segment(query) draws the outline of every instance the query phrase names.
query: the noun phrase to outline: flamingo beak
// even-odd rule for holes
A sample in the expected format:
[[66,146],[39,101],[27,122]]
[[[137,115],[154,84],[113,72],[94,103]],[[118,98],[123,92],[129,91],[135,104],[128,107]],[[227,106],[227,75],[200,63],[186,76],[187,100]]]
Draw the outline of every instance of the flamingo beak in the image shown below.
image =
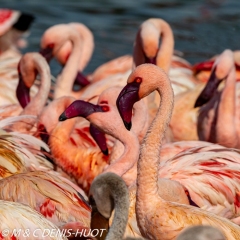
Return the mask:
[[59,116],[59,121],[64,121],[71,118],[78,117],[82,117],[86,118],[91,114],[95,112],[103,112],[101,106],[92,104],[93,103],[86,102],[82,100],[75,100],[71,105],[67,107],[63,113]]
[[84,75],[79,71],[77,74],[75,81],[75,84],[80,85],[82,87],[84,87],[90,84],[90,83]]
[[131,121],[132,117],[132,112],[133,106],[135,102],[139,101],[139,96],[138,92],[139,92],[140,83],[134,82],[130,83],[128,83],[122,90],[119,95],[116,102],[117,107],[121,117],[127,130],[130,130],[132,125]]
[[156,57],[150,58],[149,58],[145,56],[145,63],[148,63],[156,65]]
[[21,73],[19,71],[19,81],[16,91],[16,95],[19,102],[23,109],[24,108],[28,105],[28,104],[30,101],[30,88],[27,86],[25,84],[22,77]]
[[203,105],[208,102],[211,98],[214,92],[218,87],[220,83],[221,83],[223,79],[218,79],[216,75],[216,67],[215,67],[212,72],[208,81],[205,87],[200,94],[197,99],[195,103],[194,108],[199,107]]
[[40,50],[39,53],[45,58],[48,63],[49,63],[52,58],[53,58],[53,47],[51,46],[49,46],[45,48]]
[[94,126],[95,125],[90,124],[90,133],[91,135],[94,139],[98,145],[104,155],[108,156],[108,150],[106,142],[106,138],[104,133]]

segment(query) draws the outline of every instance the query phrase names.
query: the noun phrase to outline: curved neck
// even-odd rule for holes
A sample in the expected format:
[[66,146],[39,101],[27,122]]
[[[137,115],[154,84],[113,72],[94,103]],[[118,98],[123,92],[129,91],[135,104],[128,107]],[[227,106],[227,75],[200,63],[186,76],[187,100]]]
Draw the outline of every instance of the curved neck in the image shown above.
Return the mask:
[[[127,186],[129,186],[133,184],[137,177],[137,163],[139,155],[139,143],[142,138],[146,133],[148,125],[148,119],[147,106],[144,102],[143,100],[136,102],[134,105],[132,123],[133,121],[133,125],[131,131],[134,134],[138,137],[138,142],[134,144],[131,148],[132,149],[130,150],[135,149],[136,153],[137,154],[134,165],[126,171],[124,175],[122,176]],[[125,152],[125,147],[121,141],[117,140],[116,140],[114,144],[110,158],[110,166],[114,164],[116,160],[121,159],[121,155]],[[129,157],[129,152],[125,154]],[[130,142],[126,144],[130,144]]]
[[[140,154],[138,162],[138,166],[137,171],[138,171],[137,180],[137,198],[140,198],[143,204],[149,204],[148,203],[150,198],[158,196],[158,184],[157,186],[158,179],[158,175],[160,159],[160,153],[163,140],[165,133],[171,117],[173,106],[173,101],[174,97],[172,88],[169,80],[166,74],[163,73],[161,78],[159,78],[159,82],[156,89],[159,93],[161,97],[161,102],[157,114],[148,130],[147,134],[145,136],[141,145]],[[143,203],[143,198],[145,202]]]
[[[148,125],[148,111],[147,106],[144,101],[145,100],[140,100],[134,104],[133,110],[133,114],[132,121],[133,125],[131,131],[135,133],[141,141],[142,138],[146,133]],[[111,164],[116,161],[115,160],[119,158],[124,151],[124,146],[121,141],[117,140],[116,140],[113,147],[110,157],[110,164]]]
[[160,19],[151,19],[151,20],[157,27],[160,31],[161,37],[161,44],[158,53],[157,52],[156,65],[159,66],[161,68],[168,74],[170,67],[171,62],[173,54],[174,46],[174,38],[172,30],[168,23]]
[[80,58],[78,70],[83,71],[85,67],[86,67],[92,56],[92,55],[94,48],[94,40],[93,35],[91,32],[85,25],[81,24],[77,24],[76,27],[79,31],[81,35],[82,45],[81,58]]
[[[23,110],[20,115],[39,115],[45,105],[47,101],[51,85],[51,77],[50,70],[48,66],[44,61],[43,59],[38,59],[35,55],[32,60],[35,67],[40,76],[40,80],[41,84],[39,89],[37,93],[33,98],[29,104]],[[32,72],[35,69],[31,69]]]
[[114,202],[114,206],[115,208],[113,221],[106,238],[106,240],[122,240],[125,232],[126,227],[128,222],[129,202],[129,197],[128,192],[119,192],[115,185],[114,187],[111,188],[112,196]]
[[71,54],[63,70],[59,76],[58,76],[54,93],[54,99],[56,99],[60,97],[65,96],[71,95],[72,89],[75,79],[77,75],[79,62],[81,57],[80,53],[82,47],[80,42],[80,38],[77,32],[75,32],[70,35],[68,40],[70,40],[71,41],[73,46]]
[[123,154],[110,165],[109,166],[105,171],[106,172],[112,172],[120,176],[121,176],[133,167],[134,163],[137,161],[139,154],[139,142],[135,134],[130,131],[127,131],[124,127],[124,133],[122,130],[121,135],[122,136],[117,139],[124,145],[124,150]]
[[222,144],[225,146],[230,147],[237,147],[239,146],[239,142],[238,137],[236,126],[236,92],[236,77],[235,68],[233,67],[228,75],[227,80],[226,78],[225,86],[221,94],[217,111],[217,115],[216,132],[216,139],[217,143]]
[[[172,59],[174,48],[174,38],[172,30],[168,23],[161,19],[153,19],[155,18],[147,20],[150,22],[159,30],[159,38],[161,38],[161,44],[156,57],[156,65],[161,68],[168,74],[170,67]],[[145,63],[145,59],[142,45],[141,34],[141,28],[137,33],[136,39],[134,44],[133,59],[134,59],[133,68],[134,68],[139,65]]]

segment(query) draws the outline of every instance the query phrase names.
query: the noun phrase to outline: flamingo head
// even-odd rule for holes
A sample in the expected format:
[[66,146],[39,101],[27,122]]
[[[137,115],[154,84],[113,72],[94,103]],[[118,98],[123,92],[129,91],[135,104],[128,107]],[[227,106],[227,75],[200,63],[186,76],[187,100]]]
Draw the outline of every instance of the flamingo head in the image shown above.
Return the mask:
[[158,74],[165,74],[164,71],[157,66],[152,64],[142,64],[137,67],[129,76],[127,81],[127,85],[123,88],[118,97],[116,103],[118,110],[126,128],[130,130],[132,125],[131,121],[132,117],[132,113],[133,105],[138,101],[146,96],[156,89],[159,83],[159,79],[162,77]]
[[50,61],[53,57],[53,53],[54,43],[49,43],[46,47],[41,49],[39,52],[46,60],[49,64]]
[[142,48],[144,55],[145,59],[145,63],[149,63],[157,65],[156,64],[156,60],[157,54],[159,50],[159,37],[160,33],[159,31],[154,24],[149,21],[146,21],[142,24],[140,34]]
[[[30,57],[29,59],[30,54],[25,54],[20,61],[18,65],[18,70],[19,80],[18,85],[16,91],[16,95],[19,102],[22,107],[25,108],[28,104],[30,101],[30,89],[32,85],[33,85],[37,75],[37,71],[34,67],[34,65]],[[26,71],[26,69],[35,69],[32,71]]]
[[214,92],[218,87],[221,82],[227,78],[231,71],[235,68],[233,55],[232,51],[227,49],[216,59],[212,67],[212,69],[211,74],[207,83],[205,87],[198,97],[195,103],[194,108],[199,107],[205,104],[210,100],[213,95]]
[[[103,112],[108,111],[108,107],[106,106],[95,105],[91,103],[83,101],[84,100],[78,100],[73,102],[70,106],[66,108],[64,112],[60,115],[59,120],[60,121],[64,121],[71,118],[78,117],[83,117],[92,122],[92,119],[98,120],[96,113],[100,113]],[[108,149],[107,147],[105,134],[97,127],[93,124],[91,124],[90,127],[90,133],[100,148],[102,152],[104,155],[108,155]],[[96,118],[94,118],[94,115],[96,115]]]

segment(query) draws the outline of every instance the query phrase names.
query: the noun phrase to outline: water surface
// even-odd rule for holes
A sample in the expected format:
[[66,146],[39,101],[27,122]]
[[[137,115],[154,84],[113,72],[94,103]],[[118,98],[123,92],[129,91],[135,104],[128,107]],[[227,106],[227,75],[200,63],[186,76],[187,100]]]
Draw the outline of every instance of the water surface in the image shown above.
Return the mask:
[[[93,71],[96,67],[105,62],[119,56],[132,53],[132,48],[135,35],[140,24],[145,20],[151,17],[162,18],[169,22],[173,30],[175,38],[175,49],[184,53],[184,57],[192,63],[198,62],[210,57],[228,48],[235,50],[240,48],[240,1],[238,0],[146,0],[89,0],[85,1],[73,0],[0,0],[0,6],[3,8],[11,8],[32,13],[37,17],[32,27],[28,47],[23,51],[37,51],[39,48],[40,37],[47,28],[55,24],[74,22],[81,22],[90,28],[94,35],[95,43],[95,48],[93,56],[88,66],[85,70],[86,73]],[[53,63],[53,72],[57,71],[57,65]]]

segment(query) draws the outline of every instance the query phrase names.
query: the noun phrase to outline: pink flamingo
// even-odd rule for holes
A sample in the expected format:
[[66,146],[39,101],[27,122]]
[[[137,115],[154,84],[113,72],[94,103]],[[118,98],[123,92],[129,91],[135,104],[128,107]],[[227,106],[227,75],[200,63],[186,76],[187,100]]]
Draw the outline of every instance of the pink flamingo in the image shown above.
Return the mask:
[[[231,170],[232,169],[238,168],[239,162],[239,153],[231,150],[231,151],[221,146],[212,144],[207,142],[192,141],[188,142],[179,142],[172,144],[163,145],[161,153],[161,167],[159,171],[159,176],[162,178],[168,178],[180,182],[184,187],[191,203],[225,217],[232,218],[237,217],[239,213],[237,197],[239,187],[231,193],[225,189],[232,189],[231,185],[226,185],[225,182],[229,182],[233,185],[239,184],[237,170],[235,171]],[[117,134],[112,132],[117,128],[119,133],[121,124],[119,123],[114,126],[109,126],[109,118],[114,119],[113,125],[117,122],[118,114],[110,113],[106,112],[104,116],[100,112],[97,118],[98,113],[94,112],[92,116],[87,117],[91,122],[95,124],[104,131],[112,135],[116,138]],[[119,159],[108,167],[106,171],[113,171],[121,175],[129,186],[136,180],[136,168],[133,167],[126,175],[118,173],[126,171],[126,167],[121,168],[117,162],[122,161],[120,157]],[[103,92],[99,98],[99,103],[109,103],[116,100],[113,99],[115,94],[114,89],[108,89]],[[71,111],[74,109],[78,109],[77,104],[83,101],[77,101],[73,104],[64,112],[70,114],[65,117],[75,116],[78,110]],[[132,146],[135,141],[125,132],[121,132],[121,136],[127,136],[128,140],[128,144]],[[218,166],[222,166],[222,182],[218,184],[220,171]],[[208,180],[201,180],[211,177],[211,181],[216,183],[213,187],[208,185]],[[138,124],[141,117],[146,117],[146,112],[142,109],[141,110],[143,116],[138,115]],[[113,147],[118,153],[117,156],[121,156],[115,147],[119,148],[119,145]],[[188,166],[185,172],[182,170],[182,166]],[[224,196],[223,198],[218,198],[217,192]],[[139,124],[138,128],[142,129],[145,123],[143,124]],[[128,158],[134,160],[133,156],[128,156]],[[124,152],[120,147],[120,153]],[[232,175],[226,174],[231,171]],[[112,160],[117,159],[115,155]],[[111,114],[111,116],[107,117],[107,114]],[[218,206],[214,203],[218,201]],[[135,145],[133,148],[138,149]],[[126,124],[127,128],[130,124]],[[209,176],[209,172],[213,173]],[[226,186],[223,189],[222,185]],[[132,200],[135,203],[134,197]],[[133,209],[134,209],[134,204],[132,204]],[[231,201],[229,198],[231,195]],[[128,110],[128,108],[123,109]]]
[[[29,234],[28,238],[41,240],[43,235],[47,235],[46,232],[53,232],[55,233],[59,231],[61,232],[59,228],[44,217],[36,211],[29,207],[23,204],[7,201],[0,200],[0,209],[1,213],[0,218],[1,223],[0,232],[0,237],[3,239],[8,239],[15,240],[17,235],[17,239],[22,240],[27,238],[25,237]],[[66,236],[62,236],[59,234],[53,234],[51,237],[50,234],[44,238],[47,240],[67,240]]]
[[[239,114],[237,110],[239,101],[238,100],[238,88],[239,84],[236,81],[236,73],[234,64],[233,53],[229,50],[225,50],[215,61],[210,78],[207,84],[199,96],[195,103],[195,107],[199,107],[202,106],[199,111],[198,122],[197,126],[198,130],[199,139],[221,144],[228,147],[240,148],[240,143],[238,135],[239,131],[238,124]],[[224,88],[221,90],[217,90],[218,86],[224,78],[226,80]]]
[[[107,149],[105,148],[103,143],[102,147],[104,155],[99,149],[89,132],[89,123],[86,121],[77,121],[77,119],[73,119],[67,122],[59,123],[58,120],[59,115],[63,112],[65,108],[71,104],[75,99],[71,97],[63,97],[55,100],[46,107],[45,108],[40,117],[40,129],[43,124],[46,130],[47,140],[55,163],[60,167],[69,175],[82,187],[85,192],[88,192],[91,183],[94,178],[103,171],[108,162]],[[105,138],[100,136],[99,138],[105,143]]]
[[[87,65],[91,58],[94,48],[94,38],[92,33],[84,24],[78,23],[69,23],[68,25],[71,27],[75,28],[78,32],[80,36],[81,40],[81,46],[82,44],[81,51],[79,53],[81,57],[78,66],[78,72],[75,81],[76,84],[78,84],[83,87],[89,84],[90,83],[88,80],[82,73],[84,69]],[[50,62],[51,58],[52,57],[56,57],[56,58],[60,64],[61,63],[64,67],[72,51],[72,45],[71,41],[68,41],[60,48],[61,49],[52,56],[51,53],[49,57],[47,57]],[[50,43],[54,43],[54,37]],[[51,31],[50,33],[47,34],[51,34]]]
[[[47,102],[48,96],[50,89],[51,76],[49,67],[45,59],[38,53],[26,53],[21,59],[19,63],[19,81],[18,85],[16,89],[16,94],[20,104],[9,105],[1,108],[1,117],[3,118],[11,116],[22,115],[32,115],[38,117],[38,116]],[[32,129],[34,124],[37,120],[32,118],[25,117],[27,118],[23,121],[15,124],[10,128],[19,131],[28,131]],[[30,91],[36,79],[37,73],[41,74],[40,75],[40,86],[37,92],[30,102]]]
[[[162,68],[169,76],[172,82],[173,87],[175,95],[179,94],[181,92],[194,88],[196,84],[196,82],[192,75],[191,66],[187,61],[183,59],[173,55],[174,47],[174,38],[172,30],[169,24],[165,21],[161,19],[154,18],[150,18],[142,23],[136,36],[133,55],[134,67],[138,66],[144,63],[152,63]],[[159,43],[161,38],[161,44]],[[174,71],[179,70],[176,72]]]
[[[74,95],[74,91],[73,93],[72,88],[76,75],[77,77],[79,63],[80,61],[81,55],[80,55],[82,47],[81,43],[81,39],[79,34],[75,28],[69,25],[65,24],[60,24],[51,27],[45,31],[41,39],[41,48],[42,48],[41,52],[45,54],[50,53],[54,55],[69,41],[71,41],[73,46],[72,51],[70,55],[66,64],[61,73],[57,78],[56,85],[54,92],[54,99],[67,95],[69,96]],[[64,34],[61,33],[64,32]]]
[[43,215],[47,219],[59,227],[63,229],[67,226],[67,228],[77,229],[79,227],[86,228],[90,228],[90,219],[91,209],[90,207],[82,195],[70,185],[68,181],[63,178],[60,178],[49,173],[41,171],[34,171],[26,173],[16,174],[0,181],[1,189],[0,198],[1,200],[18,202],[29,206]]
[[[214,62],[219,56],[220,55],[215,55],[210,59],[203,62],[198,63],[193,66],[193,70],[196,77],[199,81],[203,82],[207,82],[210,76],[212,67],[213,67],[214,63]],[[235,50],[234,52],[233,50],[233,56],[235,64],[236,70],[236,79],[239,80],[240,78],[240,52],[239,50]]]
[[[217,227],[223,231],[227,239],[240,239],[240,228],[231,222],[223,218],[201,209],[168,201],[163,199],[159,190],[159,184],[158,175],[160,160],[159,154],[161,150],[162,140],[165,131],[169,123],[173,106],[173,91],[169,80],[166,74],[159,68],[151,64],[143,64],[136,69],[129,77],[127,86],[122,91],[119,96],[117,103],[120,113],[127,127],[129,123],[129,111],[137,100],[146,96],[156,89],[161,96],[161,103],[158,112],[149,129],[145,137],[141,146],[138,164],[136,203],[136,213],[138,225],[143,236],[152,239],[156,239],[160,238],[168,240],[173,239],[179,234],[182,229],[195,224],[209,224]],[[167,188],[171,190],[171,182],[169,182]],[[161,208],[161,214],[158,213]]]

